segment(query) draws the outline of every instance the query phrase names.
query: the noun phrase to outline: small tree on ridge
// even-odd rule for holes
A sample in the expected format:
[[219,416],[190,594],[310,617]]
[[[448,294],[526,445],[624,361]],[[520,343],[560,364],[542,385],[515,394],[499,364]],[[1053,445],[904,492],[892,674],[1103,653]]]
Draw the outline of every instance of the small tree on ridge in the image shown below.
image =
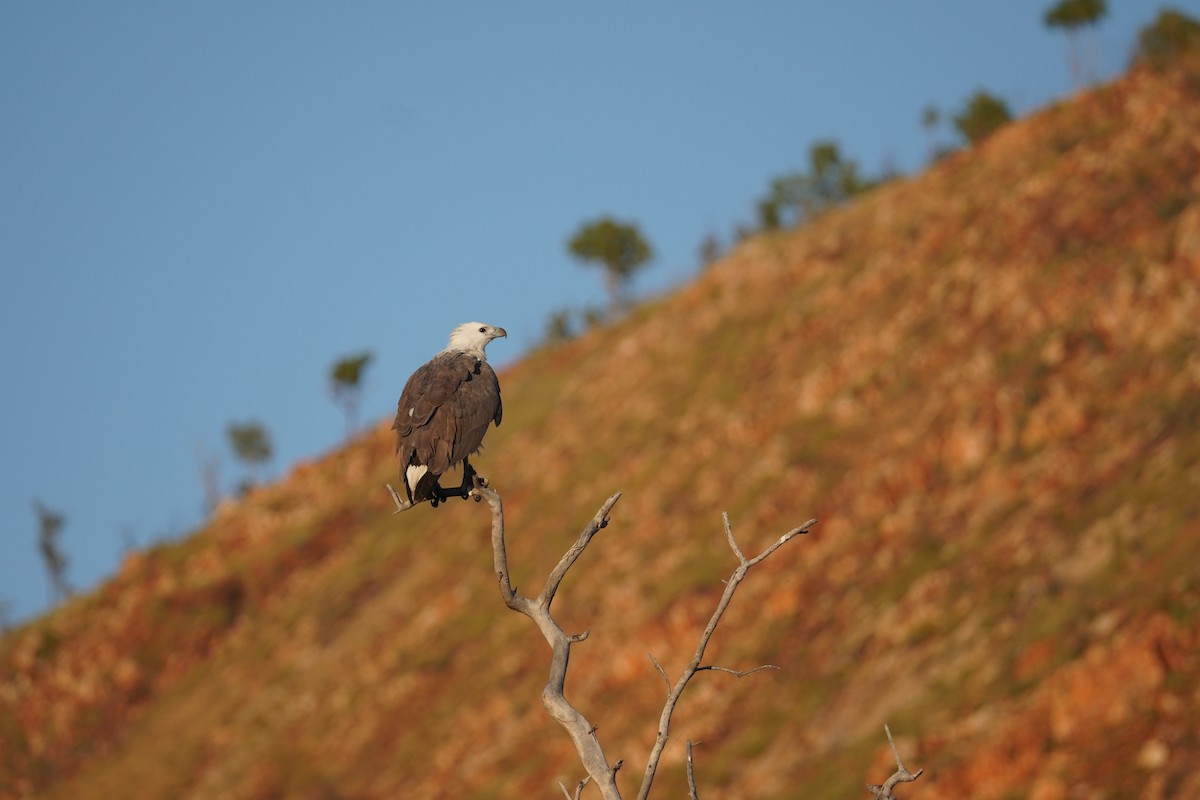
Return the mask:
[[332,365],[329,375],[331,393],[335,402],[342,407],[346,420],[346,438],[353,436],[358,425],[358,414],[362,393],[362,381],[365,370],[373,358],[371,351],[364,351],[358,354],[341,358]]
[[1156,68],[1164,65],[1174,58],[1184,53],[1200,51],[1200,22],[1191,17],[1173,9],[1163,9],[1154,21],[1140,30],[1133,60],[1136,63],[1147,63]]
[[1095,27],[1108,12],[1106,0],[1061,0],[1044,13],[1043,22],[1049,28],[1061,28],[1066,32],[1069,44],[1071,69],[1076,85],[1081,86],[1095,77],[1095,53],[1082,54],[1078,33],[1082,29]]
[[616,314],[627,309],[630,303],[628,285],[634,274],[652,260],[654,255],[651,245],[645,240],[636,224],[619,222],[611,217],[602,217],[592,222],[584,224],[568,242],[568,249],[574,256],[585,264],[595,264],[603,268],[606,287],[610,300],[610,313]]
[[270,459],[273,453],[271,440],[264,426],[260,423],[252,421],[245,423],[230,423],[227,429],[227,435],[234,454],[247,467],[248,475],[241,488],[243,493],[258,481],[259,472]]
[[54,604],[66,598],[72,591],[66,576],[68,561],[59,544],[59,537],[65,521],[64,515],[49,508],[36,499],[33,503],[34,511],[38,519],[38,547],[47,571],[50,588],[50,603]]
[[1011,121],[1012,115],[1006,103],[1002,100],[984,91],[978,91],[968,101],[962,112],[952,118],[957,130],[972,144],[980,142],[999,128]]

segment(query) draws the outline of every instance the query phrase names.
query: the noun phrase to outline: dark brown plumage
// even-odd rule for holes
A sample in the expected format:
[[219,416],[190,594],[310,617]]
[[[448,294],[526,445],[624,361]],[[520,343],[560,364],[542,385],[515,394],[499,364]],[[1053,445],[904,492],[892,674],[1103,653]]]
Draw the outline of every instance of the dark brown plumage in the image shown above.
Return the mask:
[[[465,323],[452,332],[449,346],[413,373],[407,382],[400,397],[393,427],[397,434],[396,450],[399,461],[399,471],[408,501],[401,510],[429,499],[435,506],[449,496],[466,496],[472,486],[474,473],[467,458],[479,450],[489,424],[501,424],[502,412],[499,384],[495,373],[486,360],[484,348],[492,339],[505,336],[504,329],[480,323]],[[463,483],[458,489],[445,489],[439,485],[439,477],[460,462],[463,466]]]

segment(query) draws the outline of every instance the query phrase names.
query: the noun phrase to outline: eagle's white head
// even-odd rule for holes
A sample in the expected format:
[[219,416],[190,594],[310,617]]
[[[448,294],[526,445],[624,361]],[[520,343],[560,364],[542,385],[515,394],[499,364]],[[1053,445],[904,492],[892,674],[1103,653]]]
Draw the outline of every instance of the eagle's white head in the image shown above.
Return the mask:
[[489,342],[496,338],[506,337],[506,332],[503,328],[479,322],[468,322],[460,325],[451,332],[448,345],[444,352],[465,352],[485,360],[485,354],[484,349]]

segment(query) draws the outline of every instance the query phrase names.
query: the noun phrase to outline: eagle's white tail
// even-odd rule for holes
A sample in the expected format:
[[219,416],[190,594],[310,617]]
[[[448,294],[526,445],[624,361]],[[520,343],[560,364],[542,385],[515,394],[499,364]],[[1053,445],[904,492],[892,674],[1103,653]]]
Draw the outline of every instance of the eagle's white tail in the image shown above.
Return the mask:
[[428,472],[428,468],[423,465],[411,465],[406,468],[405,477],[406,483],[410,494],[415,490],[418,483],[423,476]]

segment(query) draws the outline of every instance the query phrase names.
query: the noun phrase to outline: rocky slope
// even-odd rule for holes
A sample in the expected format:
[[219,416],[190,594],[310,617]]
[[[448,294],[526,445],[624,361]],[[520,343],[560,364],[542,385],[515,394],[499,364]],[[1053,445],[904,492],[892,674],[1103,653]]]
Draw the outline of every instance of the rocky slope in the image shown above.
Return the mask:
[[[535,587],[608,494],[624,490],[613,519],[568,577],[555,608],[565,628],[592,632],[574,651],[566,694],[593,721],[611,759],[625,758],[621,787],[631,797],[654,735],[664,687],[646,654],[653,653],[674,676],[686,662],[734,564],[719,518],[727,510],[745,550],[755,550],[812,516],[821,523],[750,574],[709,650],[712,662],[739,669],[771,662],[782,669],[742,678],[703,673],[682,700],[655,796],[683,796],[682,739],[700,740],[696,770],[705,792],[737,797],[852,796],[893,769],[881,726],[889,721],[909,767],[927,770],[908,797],[1193,797],[1200,789],[1200,231],[1200,63],[1182,63],[1162,72],[1143,71],[1034,115],[913,179],[893,182],[799,230],[751,239],[688,286],[564,347],[533,354],[503,375],[505,420],[476,464],[504,497],[516,584]],[[549,653],[531,624],[502,607],[492,570],[486,507],[464,502],[392,516],[384,484],[393,472],[386,421],[360,440],[227,507],[187,540],[133,556],[108,584],[9,634],[0,645],[0,797],[211,798],[550,797],[582,777],[568,739],[539,704]]]

